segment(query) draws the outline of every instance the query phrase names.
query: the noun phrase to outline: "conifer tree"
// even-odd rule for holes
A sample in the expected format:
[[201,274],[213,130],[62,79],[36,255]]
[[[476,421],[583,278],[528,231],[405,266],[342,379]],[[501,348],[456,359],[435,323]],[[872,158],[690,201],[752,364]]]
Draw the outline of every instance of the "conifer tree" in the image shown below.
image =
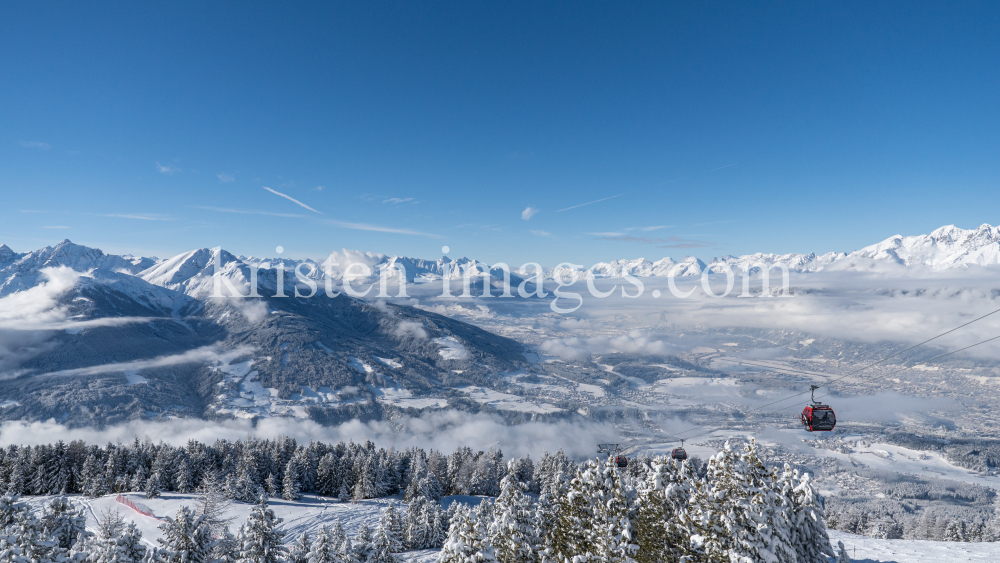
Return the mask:
[[157,539],[161,547],[156,553],[157,559],[163,563],[210,563],[213,541],[203,516],[199,516],[191,509],[183,505],[173,518],[166,517],[164,523],[158,527],[163,531],[164,538]]
[[489,510],[485,502],[474,510],[460,505],[455,511],[452,517],[447,540],[444,544],[438,563],[493,563],[498,561],[494,548],[490,541],[487,518]]
[[86,535],[86,518],[81,511],[76,509],[63,497],[57,497],[51,501],[45,510],[41,520],[41,524],[45,535],[55,542],[55,546],[67,552],[73,546],[81,535]]
[[289,551],[287,562],[290,563],[307,563],[308,556],[312,549],[312,544],[308,532],[303,532]]
[[790,509],[787,518],[790,523],[790,539],[799,563],[825,563],[834,555],[824,520],[824,512],[818,495],[810,480],[809,473],[800,474],[797,470],[793,470],[786,463],[778,484],[788,502]]
[[508,464],[508,474],[502,480],[500,494],[494,504],[494,517],[490,531],[491,540],[498,560],[503,563],[532,563],[538,559],[534,551],[539,542],[536,536],[535,509],[534,502],[527,493],[528,489],[526,483],[520,480],[519,471],[523,471],[523,466],[518,464],[517,460],[511,460]]
[[159,497],[161,493],[161,474],[155,471],[148,479],[144,489],[146,498],[149,499]]
[[385,534],[387,538],[389,549],[392,553],[402,553],[405,549],[406,529],[401,516],[392,502],[389,506],[381,511],[379,527]]
[[335,495],[339,487],[336,486],[336,474],[337,467],[332,453],[327,453],[320,459],[317,469],[317,477],[316,490],[317,494],[328,497]]
[[[307,563],[341,563],[341,558],[333,542],[329,527],[322,526],[315,539],[311,544],[309,550],[305,555],[304,561]],[[292,554],[288,557],[290,561],[295,560],[294,549]]]
[[277,527],[283,520],[276,517],[273,511],[268,508],[267,497],[261,494],[257,504],[253,507],[247,520],[240,528],[238,536],[239,548],[239,563],[278,563],[283,560],[287,551],[284,547],[282,542],[284,535]]
[[838,541],[838,552],[836,560],[836,563],[851,563],[851,560],[844,545],[842,541]]
[[373,551],[373,538],[371,530],[367,523],[362,523],[352,544],[352,550],[354,558],[361,563],[368,561]]
[[285,468],[283,481],[282,494],[282,498],[286,500],[299,500],[301,489],[299,479],[299,471],[294,459],[288,462]]
[[376,531],[372,544],[372,548],[368,558],[368,563],[397,563],[398,560],[394,554],[392,543],[385,528],[379,526]]

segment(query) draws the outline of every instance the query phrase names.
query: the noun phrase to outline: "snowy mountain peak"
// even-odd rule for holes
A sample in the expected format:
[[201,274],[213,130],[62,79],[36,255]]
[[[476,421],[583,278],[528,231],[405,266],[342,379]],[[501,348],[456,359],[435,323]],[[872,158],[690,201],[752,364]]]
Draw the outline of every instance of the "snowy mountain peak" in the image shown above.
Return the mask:
[[141,272],[139,276],[149,283],[181,291],[185,291],[195,278],[211,278],[214,274],[217,266],[221,273],[244,264],[236,256],[220,248],[202,248],[183,253],[172,258],[164,260]]
[[17,254],[5,244],[0,244],[0,264],[6,264],[12,262],[17,259],[19,255]]

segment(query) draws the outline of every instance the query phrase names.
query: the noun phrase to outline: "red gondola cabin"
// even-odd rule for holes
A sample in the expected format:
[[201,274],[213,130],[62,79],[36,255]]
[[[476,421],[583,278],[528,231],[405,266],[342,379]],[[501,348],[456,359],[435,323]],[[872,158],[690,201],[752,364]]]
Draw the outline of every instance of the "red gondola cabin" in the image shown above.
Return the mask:
[[622,468],[627,468],[628,466],[628,460],[626,456],[624,456],[618,455],[620,456],[616,456],[615,460],[617,467]]
[[686,451],[683,447],[673,448],[671,455],[672,459],[680,461],[685,461],[688,457]]
[[832,431],[836,424],[836,415],[830,406],[817,402],[815,398],[815,390],[820,387],[816,385],[810,385],[811,397],[812,403],[804,408],[800,416],[801,421],[806,430],[811,432],[820,431]]

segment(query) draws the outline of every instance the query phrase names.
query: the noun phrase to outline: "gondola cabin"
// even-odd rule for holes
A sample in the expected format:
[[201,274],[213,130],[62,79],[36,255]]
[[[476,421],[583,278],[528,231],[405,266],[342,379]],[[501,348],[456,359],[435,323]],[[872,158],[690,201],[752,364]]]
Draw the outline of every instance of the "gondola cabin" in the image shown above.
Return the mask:
[[836,415],[830,406],[821,404],[814,404],[805,407],[801,414],[801,421],[806,430],[811,432],[822,431],[831,431],[835,428],[836,422]]
[[672,449],[671,458],[675,460],[682,461],[687,460],[688,456],[685,449],[682,447]]
[[806,430],[810,432],[823,431],[832,431],[836,424],[836,416],[833,410],[829,405],[821,404],[815,400],[815,390],[819,388],[817,385],[810,385],[811,397],[812,403],[804,408],[800,416],[801,421]]
[[628,468],[628,460],[626,456],[619,455],[615,457],[615,462],[618,468]]

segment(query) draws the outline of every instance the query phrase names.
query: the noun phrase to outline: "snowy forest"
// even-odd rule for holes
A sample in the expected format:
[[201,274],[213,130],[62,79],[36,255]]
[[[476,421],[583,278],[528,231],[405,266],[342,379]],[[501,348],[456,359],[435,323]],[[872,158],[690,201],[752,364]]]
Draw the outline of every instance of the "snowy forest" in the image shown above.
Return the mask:
[[[561,453],[543,455],[537,464],[527,457],[505,461],[500,451],[475,452],[463,447],[446,456],[431,449],[385,450],[368,443],[297,445],[293,439],[217,442],[212,447],[192,441],[184,448],[146,442],[100,447],[76,443],[6,448],[0,467],[0,481],[7,493],[0,502],[0,560],[13,562],[176,563],[292,563],[389,562],[408,549],[439,549],[441,563],[484,561],[508,563],[587,562],[724,562],[826,563],[833,554],[825,527],[822,503],[808,476],[789,467],[769,469],[752,441],[735,448],[729,444],[705,464],[695,459],[683,462],[660,457],[636,459],[622,470],[611,460],[594,459],[578,466]],[[346,501],[402,495],[405,505],[390,504],[378,518],[349,538],[339,521],[326,523],[314,537],[288,538],[268,504],[269,496],[295,500],[305,492]],[[183,507],[161,525],[164,537],[153,550],[141,545],[141,532],[115,514],[102,513],[96,533],[86,531],[84,516],[66,500],[65,494],[99,496],[132,491],[155,497],[165,491],[202,493],[197,506]],[[249,517],[233,534],[219,507],[234,501],[254,504]],[[19,495],[56,495],[39,514],[19,500]],[[478,503],[450,502],[445,510],[440,499],[454,495],[472,495]]]

